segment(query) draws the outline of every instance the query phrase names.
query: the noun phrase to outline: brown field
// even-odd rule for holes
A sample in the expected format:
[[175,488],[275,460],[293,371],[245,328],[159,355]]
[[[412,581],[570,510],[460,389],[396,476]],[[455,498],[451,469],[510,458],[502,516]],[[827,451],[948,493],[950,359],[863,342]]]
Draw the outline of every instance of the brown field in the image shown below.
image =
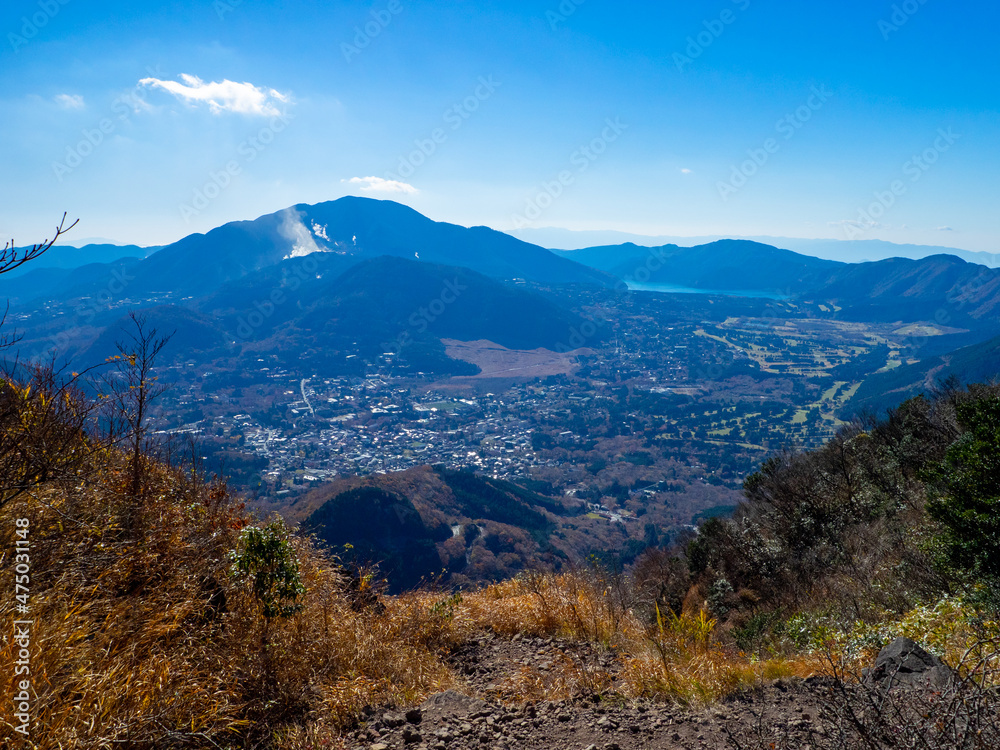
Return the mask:
[[578,357],[594,353],[589,349],[580,349],[565,353],[558,353],[546,349],[524,350],[513,350],[485,340],[467,342],[445,339],[446,353],[450,357],[472,363],[480,367],[482,373],[471,377],[453,378],[454,381],[497,379],[528,380],[562,374],[571,375],[578,369]]

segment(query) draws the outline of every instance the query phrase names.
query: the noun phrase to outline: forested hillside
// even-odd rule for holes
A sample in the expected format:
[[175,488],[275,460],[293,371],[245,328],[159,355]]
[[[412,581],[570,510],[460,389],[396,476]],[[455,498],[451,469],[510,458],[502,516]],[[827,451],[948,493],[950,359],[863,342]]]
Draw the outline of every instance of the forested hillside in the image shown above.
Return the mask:
[[950,387],[930,397],[920,396],[906,402],[882,420],[850,425],[819,450],[775,455],[745,482],[745,498],[731,519],[712,519],[685,552],[697,591],[717,616],[729,622],[737,638],[756,647],[776,643],[788,634],[789,621],[798,617],[798,626],[851,628],[854,623],[874,622],[950,596],[995,609],[1000,602],[1000,534],[1000,386],[979,385],[965,390]]

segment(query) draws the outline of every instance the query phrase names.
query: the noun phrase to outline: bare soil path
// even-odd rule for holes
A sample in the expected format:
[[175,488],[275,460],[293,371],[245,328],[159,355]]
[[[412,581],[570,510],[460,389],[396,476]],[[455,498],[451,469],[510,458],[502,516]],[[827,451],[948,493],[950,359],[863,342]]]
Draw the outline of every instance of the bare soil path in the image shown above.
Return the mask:
[[[760,748],[761,738],[774,738],[777,747],[809,749],[812,738],[822,731],[817,720],[831,685],[825,678],[779,681],[757,690],[742,693],[714,706],[693,708],[646,701],[591,697],[554,701],[524,701],[525,690],[551,691],[571,668],[594,666],[594,673],[614,673],[614,654],[599,654],[586,644],[538,638],[509,639],[485,634],[481,639],[465,645],[452,655],[452,665],[465,681],[463,689],[435,695],[421,705],[388,710],[371,710],[359,728],[346,738],[348,748],[370,750],[647,750],[693,750],[703,748]],[[755,739],[730,741],[730,734]]]

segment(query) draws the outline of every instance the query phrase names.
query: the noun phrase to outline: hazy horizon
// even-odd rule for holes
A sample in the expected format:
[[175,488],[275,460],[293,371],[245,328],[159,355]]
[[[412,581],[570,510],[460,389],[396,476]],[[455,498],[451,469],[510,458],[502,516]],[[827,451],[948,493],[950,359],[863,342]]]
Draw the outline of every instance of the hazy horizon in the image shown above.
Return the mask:
[[18,0],[0,11],[3,101],[8,116],[0,232],[22,244],[41,237],[64,210],[81,219],[79,235],[155,246],[232,221],[352,194],[396,199],[437,220],[501,229],[550,226],[651,235],[873,239],[996,253],[1000,220],[991,200],[1000,154],[993,33],[1000,9],[977,6],[974,24],[952,6],[919,2],[874,4],[854,0],[829,7],[719,0],[666,8],[576,0],[478,5],[381,0],[324,7],[302,1],[282,4],[220,0],[136,6],[115,0],[97,8],[64,0],[43,3]]
[[[1000,255],[941,245],[924,245],[873,239],[846,240],[842,238],[823,238],[723,235],[679,236],[675,235],[643,235],[615,230],[573,230],[560,227],[540,226],[517,229],[498,230],[524,241],[553,250],[568,251],[603,245],[614,245],[630,243],[650,247],[671,244],[690,247],[714,242],[721,239],[733,239],[748,240],[768,244],[804,255],[842,261],[847,263],[866,262],[891,257],[919,258],[941,253],[952,254],[991,267],[1000,266]],[[100,245],[152,247],[166,247],[188,235],[156,245],[147,245],[104,237],[73,237],[67,233],[59,242],[59,246],[80,248],[89,245]],[[251,221],[261,217],[254,217],[235,221]],[[901,252],[895,253],[893,248],[899,248]],[[45,266],[44,260],[37,265]]]

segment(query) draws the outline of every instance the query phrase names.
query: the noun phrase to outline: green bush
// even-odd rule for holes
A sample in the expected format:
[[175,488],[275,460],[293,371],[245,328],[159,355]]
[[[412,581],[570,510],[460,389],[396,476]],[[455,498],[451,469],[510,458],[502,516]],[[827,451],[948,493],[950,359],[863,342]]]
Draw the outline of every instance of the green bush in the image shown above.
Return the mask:
[[246,527],[241,532],[237,549],[230,552],[231,567],[230,572],[235,579],[248,583],[256,600],[261,604],[264,616],[269,619],[275,617],[289,617],[301,610],[303,605],[296,600],[305,595],[305,588],[301,581],[297,559],[294,550],[288,540],[288,531],[279,519],[263,527]]
[[940,495],[928,503],[928,514],[941,525],[940,548],[947,564],[979,578],[985,578],[994,583],[1000,579],[1000,396],[992,394],[958,403],[956,413],[964,432],[948,449],[944,459],[930,474],[930,478],[937,481]]

